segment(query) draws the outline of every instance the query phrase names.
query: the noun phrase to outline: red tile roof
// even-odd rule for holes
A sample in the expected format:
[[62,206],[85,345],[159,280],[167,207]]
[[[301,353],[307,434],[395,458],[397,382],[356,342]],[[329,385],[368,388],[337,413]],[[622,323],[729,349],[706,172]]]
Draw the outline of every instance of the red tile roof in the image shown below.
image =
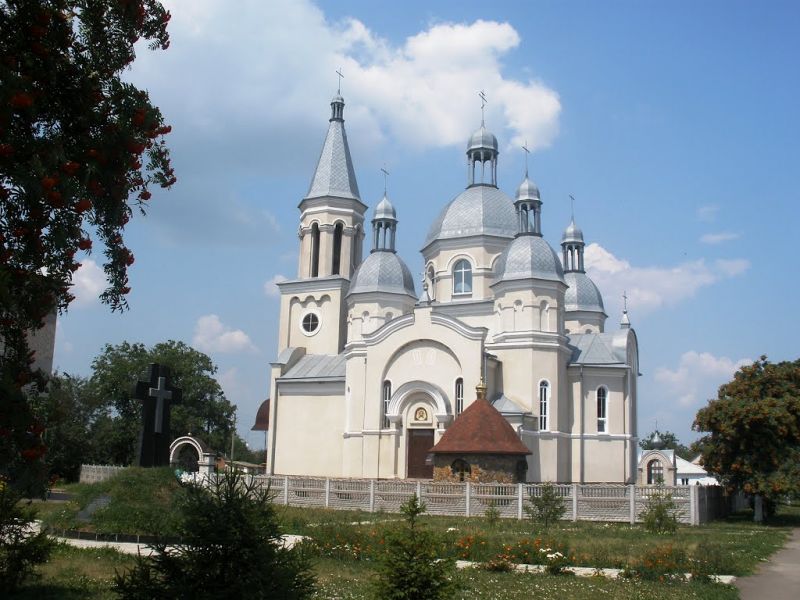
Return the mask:
[[479,398],[470,405],[462,414],[458,416],[439,441],[430,451],[434,454],[515,454],[524,455],[531,454],[530,450],[523,444],[512,427],[506,420],[487,400]]

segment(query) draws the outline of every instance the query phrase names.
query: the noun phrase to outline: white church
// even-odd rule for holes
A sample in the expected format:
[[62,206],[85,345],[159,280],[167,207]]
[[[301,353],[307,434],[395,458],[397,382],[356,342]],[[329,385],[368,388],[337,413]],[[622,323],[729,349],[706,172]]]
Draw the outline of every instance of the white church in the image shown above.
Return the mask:
[[338,93],[332,100],[328,132],[307,194],[300,202],[298,277],[281,283],[278,356],[271,364],[267,470],[272,474],[362,478],[431,478],[433,470],[430,450],[476,398],[476,388],[485,377],[486,399],[504,417],[529,453],[522,456],[522,481],[635,483],[637,475],[637,402],[638,344],[625,312],[619,325],[607,330],[602,295],[584,270],[584,236],[573,220],[563,233],[560,257],[542,236],[542,202],[538,188],[526,175],[512,198],[497,186],[498,141],[483,125],[469,138],[466,151],[468,166],[467,187],[446,204],[431,225],[422,249],[425,277],[419,295],[409,267],[395,252],[398,218],[394,207],[385,195],[373,209],[371,221],[364,223],[370,208],[361,201],[344,125],[344,101]]

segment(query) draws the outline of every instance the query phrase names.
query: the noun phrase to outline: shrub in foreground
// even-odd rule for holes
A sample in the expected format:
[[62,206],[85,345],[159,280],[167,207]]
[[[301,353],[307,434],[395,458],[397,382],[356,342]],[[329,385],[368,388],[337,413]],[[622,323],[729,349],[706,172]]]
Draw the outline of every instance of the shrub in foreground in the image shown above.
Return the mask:
[[154,554],[149,557],[138,557],[136,566],[130,572],[118,575],[115,582],[116,591],[125,599],[224,598],[248,599],[263,598],[301,599],[309,597],[313,589],[313,581],[306,558],[297,550],[284,548],[275,512],[267,490],[256,486],[239,473],[233,472],[212,481],[207,488],[193,484],[183,484],[178,503],[181,520],[178,527],[182,542],[171,547],[163,543],[153,543]]
[[31,575],[36,565],[46,562],[54,545],[43,532],[36,533],[33,526],[35,511],[23,503],[19,494],[0,481],[0,590],[6,593],[13,591]]
[[532,496],[528,499],[528,503],[523,507],[526,513],[536,526],[546,529],[551,525],[563,517],[566,510],[563,498],[558,495],[555,487],[551,482],[546,482],[541,487],[541,493],[537,496]]

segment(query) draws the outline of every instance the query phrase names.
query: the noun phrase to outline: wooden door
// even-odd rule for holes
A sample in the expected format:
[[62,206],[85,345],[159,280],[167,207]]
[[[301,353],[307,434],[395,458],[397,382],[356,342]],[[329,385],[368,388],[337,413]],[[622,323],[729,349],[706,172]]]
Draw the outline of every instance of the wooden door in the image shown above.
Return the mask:
[[407,478],[420,478],[429,479],[433,477],[433,464],[427,465],[426,460],[430,450],[434,444],[434,429],[408,429]]

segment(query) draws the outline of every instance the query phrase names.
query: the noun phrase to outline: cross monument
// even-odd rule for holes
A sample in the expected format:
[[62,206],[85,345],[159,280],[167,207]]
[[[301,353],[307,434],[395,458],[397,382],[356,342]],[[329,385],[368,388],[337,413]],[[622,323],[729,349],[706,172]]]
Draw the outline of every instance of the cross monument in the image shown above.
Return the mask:
[[168,367],[152,362],[149,367],[146,379],[140,379],[135,386],[134,397],[142,402],[142,428],[139,439],[137,455],[137,464],[142,467],[165,466],[169,464],[170,428],[170,409],[172,404],[181,402],[182,396],[182,391],[171,384],[170,372]]

